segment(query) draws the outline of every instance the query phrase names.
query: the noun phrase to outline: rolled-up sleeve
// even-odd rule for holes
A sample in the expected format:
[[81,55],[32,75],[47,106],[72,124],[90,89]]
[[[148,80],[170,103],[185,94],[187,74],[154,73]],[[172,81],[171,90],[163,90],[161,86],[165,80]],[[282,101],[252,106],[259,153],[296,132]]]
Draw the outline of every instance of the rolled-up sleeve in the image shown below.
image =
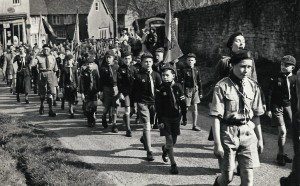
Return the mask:
[[210,110],[209,115],[211,116],[220,117],[218,118],[223,118],[225,111],[224,101],[224,97],[220,86],[216,85],[214,89],[213,98],[210,108]]
[[255,116],[259,116],[263,115],[265,111],[264,111],[262,99],[261,92],[261,90],[257,85],[256,88],[252,106],[253,115]]

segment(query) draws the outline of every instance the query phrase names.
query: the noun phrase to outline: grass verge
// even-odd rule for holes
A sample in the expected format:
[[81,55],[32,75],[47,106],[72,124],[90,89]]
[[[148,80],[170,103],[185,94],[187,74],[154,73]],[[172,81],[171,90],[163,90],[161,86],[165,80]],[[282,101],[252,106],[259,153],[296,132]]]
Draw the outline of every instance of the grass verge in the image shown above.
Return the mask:
[[4,114],[0,114],[0,142],[1,146],[0,151],[0,160],[4,166],[0,166],[0,183],[6,183],[5,185],[26,185],[106,185],[106,181],[92,165],[85,163],[79,161],[74,151],[63,148],[57,137],[54,133],[46,131],[42,128],[32,125],[21,119],[16,119]]

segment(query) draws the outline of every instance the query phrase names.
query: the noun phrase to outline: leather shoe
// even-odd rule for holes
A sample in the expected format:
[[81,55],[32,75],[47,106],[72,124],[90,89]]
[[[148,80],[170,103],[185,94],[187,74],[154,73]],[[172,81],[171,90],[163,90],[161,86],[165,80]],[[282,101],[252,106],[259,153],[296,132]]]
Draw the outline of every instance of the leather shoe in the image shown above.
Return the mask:
[[131,130],[127,130],[126,133],[126,135],[124,136],[128,137],[132,137],[132,133]]
[[153,155],[151,151],[148,151],[147,154],[147,161],[154,161],[154,159]]
[[192,129],[192,130],[197,131],[201,131],[201,129],[200,129],[196,126],[195,125]]
[[165,145],[162,146],[162,150],[163,154],[162,152],[162,158],[164,162],[168,162],[169,161],[168,156],[168,152],[165,148]]
[[173,174],[178,174],[178,172],[179,174],[178,169],[176,164],[172,164],[171,166],[170,173]]

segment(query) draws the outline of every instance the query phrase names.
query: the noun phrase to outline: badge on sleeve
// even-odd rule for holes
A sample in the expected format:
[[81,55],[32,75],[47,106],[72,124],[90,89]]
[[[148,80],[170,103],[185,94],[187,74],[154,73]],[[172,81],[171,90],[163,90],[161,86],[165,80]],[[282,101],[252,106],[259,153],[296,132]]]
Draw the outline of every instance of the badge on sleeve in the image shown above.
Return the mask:
[[166,96],[168,94],[165,92],[163,92],[163,95]]
[[146,82],[145,79],[142,79],[142,82],[145,83]]

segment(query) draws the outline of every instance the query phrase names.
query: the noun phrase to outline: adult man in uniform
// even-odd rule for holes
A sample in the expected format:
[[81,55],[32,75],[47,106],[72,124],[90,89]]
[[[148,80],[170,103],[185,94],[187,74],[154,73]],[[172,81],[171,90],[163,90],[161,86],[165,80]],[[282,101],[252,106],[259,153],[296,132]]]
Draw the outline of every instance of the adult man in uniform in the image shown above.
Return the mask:
[[41,100],[39,112],[42,115],[44,112],[44,103],[47,93],[47,100],[49,107],[49,116],[51,117],[55,117],[56,113],[52,110],[53,100],[53,95],[55,92],[54,80],[54,76],[58,69],[55,57],[54,56],[50,54],[51,50],[51,48],[49,45],[45,44],[44,46],[43,44],[43,52],[41,55],[35,56],[33,57],[32,64],[29,66],[36,66],[37,64],[37,68],[39,72],[39,82],[38,84],[39,88],[40,102]]

